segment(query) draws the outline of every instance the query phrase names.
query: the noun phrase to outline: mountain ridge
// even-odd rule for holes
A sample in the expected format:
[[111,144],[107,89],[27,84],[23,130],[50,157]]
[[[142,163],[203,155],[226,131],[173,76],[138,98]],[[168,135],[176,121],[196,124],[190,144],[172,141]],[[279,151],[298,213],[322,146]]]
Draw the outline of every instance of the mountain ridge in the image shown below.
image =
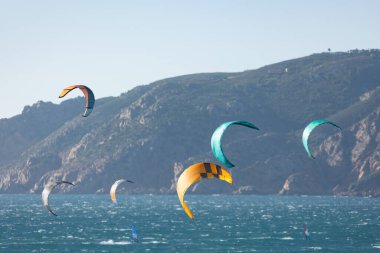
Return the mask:
[[[79,115],[84,102],[79,98],[67,100],[59,105],[42,102],[33,108],[51,120],[44,132],[24,141],[23,128],[10,137],[15,146],[8,150],[17,150],[12,157],[0,149],[0,193],[40,192],[44,184],[53,176],[74,181],[78,187],[62,189],[75,193],[106,193],[115,179],[126,177],[136,182],[129,190],[134,193],[174,193],[176,180],[183,169],[195,162],[205,161],[216,162],[212,155],[209,142],[213,131],[222,122],[236,119],[249,121],[260,127],[259,132],[233,126],[224,136],[223,147],[228,157],[238,166],[231,169],[234,179],[234,186],[229,186],[213,180],[195,187],[195,193],[270,194],[315,194],[380,195],[377,167],[380,138],[378,126],[380,120],[378,115],[380,92],[380,52],[376,50],[366,50],[347,53],[322,53],[265,66],[259,69],[233,73],[200,73],[165,79],[138,87],[117,97],[111,97],[97,100],[93,113],[85,119]],[[314,118],[326,118],[337,121],[344,128],[342,133],[323,127],[314,133],[310,145],[317,156],[317,160],[309,160],[300,142],[303,127]],[[11,128],[0,119],[0,133]],[[31,116],[27,107],[19,117]],[[0,140],[7,138],[5,134],[0,136]],[[35,127],[44,126],[40,121]],[[49,107],[47,112],[41,109]],[[66,116],[59,114],[63,110]]]

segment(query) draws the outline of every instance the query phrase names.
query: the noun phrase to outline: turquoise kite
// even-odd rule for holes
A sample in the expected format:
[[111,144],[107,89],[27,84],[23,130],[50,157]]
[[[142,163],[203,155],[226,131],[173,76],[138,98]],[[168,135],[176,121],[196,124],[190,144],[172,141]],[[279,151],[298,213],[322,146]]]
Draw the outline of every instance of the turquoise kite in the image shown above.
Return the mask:
[[248,122],[244,121],[229,121],[231,122],[226,122],[219,126],[214,132],[211,139],[211,148],[213,153],[217,160],[221,162],[228,168],[234,167],[234,166],[226,157],[222,149],[222,145],[221,140],[225,131],[229,126],[234,125],[240,125],[248,127],[254,129],[259,130],[259,128],[252,124]]
[[338,125],[332,122],[327,120],[319,119],[320,120],[315,120],[309,123],[304,130],[303,133],[302,139],[304,147],[309,156],[310,157],[314,159],[316,158],[311,154],[311,153],[308,147],[308,139],[312,131],[318,126],[324,124],[329,124],[334,126],[342,130]]

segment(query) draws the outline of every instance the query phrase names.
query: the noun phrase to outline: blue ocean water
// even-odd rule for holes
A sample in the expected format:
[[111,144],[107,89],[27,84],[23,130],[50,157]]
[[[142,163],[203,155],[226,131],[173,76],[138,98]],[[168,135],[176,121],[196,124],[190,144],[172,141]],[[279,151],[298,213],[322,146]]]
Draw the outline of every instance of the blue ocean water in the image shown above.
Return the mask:
[[[316,252],[380,252],[380,199],[372,198],[345,197],[258,196],[186,195],[186,200],[195,216],[195,220],[190,220],[183,211],[176,195],[166,196],[134,195],[128,196],[121,193],[118,206],[110,202],[109,195],[65,195],[51,194],[50,205],[59,216],[52,216],[43,206],[39,195],[0,195],[0,221],[1,226],[0,243],[0,252],[167,252]],[[133,224],[138,228],[139,242],[132,244],[130,228]],[[311,240],[303,240],[303,225],[308,225],[311,235]]]

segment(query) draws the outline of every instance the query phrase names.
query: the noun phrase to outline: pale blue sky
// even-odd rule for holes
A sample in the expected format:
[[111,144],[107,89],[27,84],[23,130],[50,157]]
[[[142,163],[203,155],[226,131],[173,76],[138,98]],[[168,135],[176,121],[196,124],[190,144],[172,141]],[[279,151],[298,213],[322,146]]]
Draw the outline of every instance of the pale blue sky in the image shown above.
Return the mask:
[[[264,65],[325,51],[330,48],[334,51],[345,51],[356,48],[380,48],[380,1],[358,1],[340,0],[299,1],[272,0],[252,1],[233,0],[165,1],[151,0],[121,1],[71,0],[57,1],[23,0],[0,0],[0,84],[1,88],[0,111],[0,118],[12,116],[21,112],[24,105],[31,104],[39,100],[59,102],[58,95],[63,87],[73,84],[82,84],[90,86],[98,98],[111,95],[116,96],[140,84],[145,84],[161,79],[186,74],[202,72],[232,72],[258,68]],[[79,91],[70,96],[81,95]]]

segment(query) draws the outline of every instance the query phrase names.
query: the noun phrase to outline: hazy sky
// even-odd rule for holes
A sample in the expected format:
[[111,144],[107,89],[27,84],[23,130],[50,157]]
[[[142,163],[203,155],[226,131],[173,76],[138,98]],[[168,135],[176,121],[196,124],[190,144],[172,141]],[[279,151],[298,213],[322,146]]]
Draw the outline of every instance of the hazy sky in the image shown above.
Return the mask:
[[[59,102],[58,95],[65,86],[73,84],[82,84],[90,86],[97,97],[116,96],[140,84],[145,84],[168,77],[199,72],[231,72],[257,68],[272,63],[324,51],[330,48],[334,51],[343,51],[356,48],[380,48],[380,1],[350,1],[346,0],[290,1],[281,0],[243,1],[236,0],[162,1],[154,0],[118,1],[74,0],[54,1],[24,0],[0,0],[0,85],[1,89],[0,110],[0,118],[12,116],[21,112],[24,105],[31,104],[39,100]],[[80,95],[79,91],[72,96]]]

